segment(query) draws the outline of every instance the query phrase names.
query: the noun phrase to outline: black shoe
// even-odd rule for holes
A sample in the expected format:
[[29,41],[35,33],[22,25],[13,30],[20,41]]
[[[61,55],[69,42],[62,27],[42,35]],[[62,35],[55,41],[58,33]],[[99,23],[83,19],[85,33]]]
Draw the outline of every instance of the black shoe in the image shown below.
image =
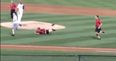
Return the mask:
[[102,33],[105,33],[103,30]]
[[22,24],[19,24],[19,26],[22,26]]
[[49,30],[46,30],[46,34],[49,34]]
[[55,24],[52,24],[53,27]]
[[11,36],[15,36],[15,34],[11,34]]
[[54,29],[52,29],[52,31],[57,31]]

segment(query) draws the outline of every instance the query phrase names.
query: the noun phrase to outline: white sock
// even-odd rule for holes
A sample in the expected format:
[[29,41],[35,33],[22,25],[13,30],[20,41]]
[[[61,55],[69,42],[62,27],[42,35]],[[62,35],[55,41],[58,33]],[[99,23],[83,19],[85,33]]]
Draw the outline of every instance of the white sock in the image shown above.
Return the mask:
[[99,32],[102,33],[102,31]]
[[102,37],[98,36],[96,36],[100,39]]
[[15,34],[15,30],[13,28],[12,30],[12,34]]

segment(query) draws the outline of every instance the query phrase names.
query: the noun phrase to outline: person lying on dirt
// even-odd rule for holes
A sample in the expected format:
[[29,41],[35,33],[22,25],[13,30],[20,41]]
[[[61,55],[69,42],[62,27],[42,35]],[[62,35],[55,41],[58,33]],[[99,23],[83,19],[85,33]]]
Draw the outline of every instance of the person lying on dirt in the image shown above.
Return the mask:
[[[38,27],[35,32],[35,34],[40,35],[46,35],[50,34],[50,32],[55,31],[57,30],[53,29],[52,30],[52,31],[49,30],[51,29],[47,29]],[[54,24],[50,25],[53,26],[54,26]]]

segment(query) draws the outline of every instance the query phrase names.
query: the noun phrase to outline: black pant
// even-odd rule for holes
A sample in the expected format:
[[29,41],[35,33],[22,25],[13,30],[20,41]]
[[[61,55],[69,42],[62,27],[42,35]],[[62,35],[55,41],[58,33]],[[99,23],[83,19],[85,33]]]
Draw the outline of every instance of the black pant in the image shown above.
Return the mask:
[[100,33],[101,29],[100,27],[99,30],[97,26],[95,30],[95,31],[99,33]]
[[10,13],[12,20],[13,18],[13,14],[15,11],[15,9],[11,9]]

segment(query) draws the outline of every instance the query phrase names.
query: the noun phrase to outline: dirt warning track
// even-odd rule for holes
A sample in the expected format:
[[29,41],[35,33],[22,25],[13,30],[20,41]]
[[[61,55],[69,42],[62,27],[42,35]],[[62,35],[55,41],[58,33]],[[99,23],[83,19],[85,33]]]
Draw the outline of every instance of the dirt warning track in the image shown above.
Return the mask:
[[22,50],[36,50],[41,51],[39,50],[53,51],[57,51],[70,52],[102,52],[111,53],[115,53],[116,55],[116,49],[110,48],[88,48],[74,47],[70,47],[56,46],[40,46],[26,45],[1,45],[1,48],[7,49],[11,49]]
[[[65,14],[70,15],[94,15],[98,14],[96,15],[107,16],[116,16],[116,10],[109,9],[97,8],[91,8],[87,7],[89,8],[85,7],[87,8],[83,7],[79,7],[65,6],[60,6],[46,5],[32,4],[25,4],[25,14],[26,12],[37,13],[43,13],[56,14],[63,14],[67,15]],[[1,11],[8,11],[9,10],[8,5],[9,7],[9,3],[1,3]]]

